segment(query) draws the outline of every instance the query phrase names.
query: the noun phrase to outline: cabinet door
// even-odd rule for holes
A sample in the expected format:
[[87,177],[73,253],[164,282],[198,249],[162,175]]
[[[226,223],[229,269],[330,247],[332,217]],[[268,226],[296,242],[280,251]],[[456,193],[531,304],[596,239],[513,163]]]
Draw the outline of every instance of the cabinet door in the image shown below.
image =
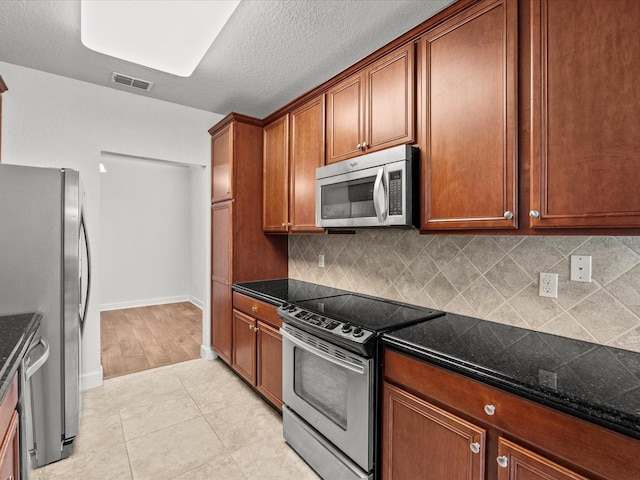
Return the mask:
[[516,117],[517,27],[516,2],[487,0],[462,13],[429,32],[420,42],[420,142],[423,165],[423,230],[489,228],[517,228],[517,160]]
[[7,432],[0,432],[0,447],[0,480],[17,480],[20,478],[19,473],[19,443],[18,430],[19,426],[18,419],[18,412],[14,410]]
[[498,470],[498,480],[587,480],[587,478],[577,474],[549,460],[503,438],[499,438],[498,443],[498,463],[500,467]]
[[257,343],[257,389],[279,409],[282,409],[282,336],[278,330],[262,322],[258,322]]
[[295,110],[290,115],[291,136],[290,141],[290,184],[289,203],[291,228],[291,232],[319,232],[324,230],[316,225],[316,210],[315,169],[324,165],[325,153],[325,111],[324,96],[320,96]]
[[211,184],[212,192],[212,196],[211,201],[214,202],[231,199],[233,196],[233,160],[234,143],[233,141],[234,127],[233,123],[212,137],[212,180]]
[[640,109],[640,91],[637,87],[637,80],[640,76],[640,37],[637,32],[640,4],[637,0],[606,2],[599,0],[531,0],[531,120],[531,193],[530,204],[532,211],[531,226],[535,228],[572,227],[636,227],[640,226]]
[[327,165],[359,155],[363,153],[362,144],[364,140],[364,110],[365,98],[364,73],[351,76],[329,89],[327,93],[326,160]]
[[415,84],[414,55],[414,44],[410,43],[379,60],[366,69],[366,119],[365,152],[370,152],[402,144],[413,143],[415,130],[414,123],[415,112],[414,93]]
[[484,429],[474,425],[398,388],[385,382],[383,386],[382,423],[382,478],[388,480],[404,480],[408,479],[437,480],[447,479],[466,480],[484,479],[485,435]]
[[256,319],[235,310],[233,310],[233,331],[232,368],[253,385],[256,385]]
[[211,287],[211,344],[217,353],[227,364],[231,364],[232,342],[232,327],[231,310],[232,312],[231,297],[232,293],[230,285],[213,280]]
[[231,290],[232,276],[232,202],[224,202],[212,205],[211,230],[211,270],[212,274],[211,297],[211,339],[212,345],[220,357],[230,364],[232,347],[231,342],[231,308],[232,294]]
[[289,191],[288,138],[289,132],[288,123],[289,125],[288,115],[286,115],[264,127],[263,144],[263,230],[266,232],[287,233],[289,225],[289,219],[288,215],[289,207],[288,201]]
[[233,215],[233,211],[232,202],[225,202],[212,205],[211,230],[211,238],[212,246],[211,250],[212,274],[212,279],[221,282],[229,284],[232,282],[232,269]]

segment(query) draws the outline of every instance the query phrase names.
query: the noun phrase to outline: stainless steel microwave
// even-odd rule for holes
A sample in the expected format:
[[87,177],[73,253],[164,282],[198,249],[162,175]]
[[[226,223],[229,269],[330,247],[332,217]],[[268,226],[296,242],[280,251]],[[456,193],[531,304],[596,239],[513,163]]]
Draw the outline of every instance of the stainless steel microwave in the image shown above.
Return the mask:
[[347,227],[418,226],[418,214],[417,189],[414,183],[418,178],[419,149],[408,145],[402,145],[325,166],[316,169],[316,226],[328,228]]

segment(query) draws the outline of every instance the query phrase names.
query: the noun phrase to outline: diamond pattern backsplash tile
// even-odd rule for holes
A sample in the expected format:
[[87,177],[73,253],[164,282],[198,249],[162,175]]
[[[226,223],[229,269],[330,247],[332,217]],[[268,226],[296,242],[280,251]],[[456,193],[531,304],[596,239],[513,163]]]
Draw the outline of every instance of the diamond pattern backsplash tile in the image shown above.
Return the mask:
[[[487,236],[421,235],[416,230],[363,230],[350,234],[289,236],[289,277],[296,279],[476,317],[492,321],[640,352],[640,237]],[[592,283],[570,282],[570,255],[592,255]],[[538,272],[558,273],[558,300],[538,296]],[[325,268],[318,267],[319,254],[325,255]]]

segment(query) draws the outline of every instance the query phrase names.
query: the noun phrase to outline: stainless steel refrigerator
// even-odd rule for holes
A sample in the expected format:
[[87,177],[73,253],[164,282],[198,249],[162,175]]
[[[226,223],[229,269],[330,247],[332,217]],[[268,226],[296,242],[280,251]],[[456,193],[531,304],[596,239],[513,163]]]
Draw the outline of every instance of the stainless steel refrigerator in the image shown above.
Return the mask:
[[81,338],[88,305],[90,285],[90,256],[83,211],[83,193],[78,172],[70,169],[43,168],[0,164],[0,314],[39,312],[42,316],[42,335],[49,344],[49,356],[45,363],[30,379],[30,404],[21,406],[24,412],[31,412],[31,421],[22,423],[32,428],[22,430],[21,441],[26,446],[22,469],[37,468],[69,456],[73,442],[79,430],[80,406]]

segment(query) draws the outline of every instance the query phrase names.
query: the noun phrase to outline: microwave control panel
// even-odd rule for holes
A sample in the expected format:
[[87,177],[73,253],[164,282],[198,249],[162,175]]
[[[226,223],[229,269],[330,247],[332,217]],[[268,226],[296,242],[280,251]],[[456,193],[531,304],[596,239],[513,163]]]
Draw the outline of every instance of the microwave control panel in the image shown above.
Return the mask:
[[402,215],[402,189],[403,191],[402,173],[401,169],[389,172],[389,215]]

